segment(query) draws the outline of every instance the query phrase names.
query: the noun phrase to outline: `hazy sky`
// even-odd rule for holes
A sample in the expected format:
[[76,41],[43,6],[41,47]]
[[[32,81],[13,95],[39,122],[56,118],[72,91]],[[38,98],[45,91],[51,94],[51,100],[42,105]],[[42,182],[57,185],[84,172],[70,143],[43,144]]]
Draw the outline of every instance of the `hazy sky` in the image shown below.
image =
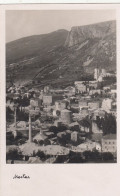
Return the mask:
[[65,11],[42,11],[34,10],[36,11],[26,10],[27,11],[15,10],[16,11],[8,10],[10,11],[6,11],[6,42],[8,42],[24,37],[32,35],[43,34],[58,30],[59,29],[65,29],[70,30],[72,26],[78,26],[96,23],[99,22],[111,20],[115,20],[115,11],[113,10],[89,10],[91,11],[85,10],[87,11],[82,10],[70,11],[71,10]]

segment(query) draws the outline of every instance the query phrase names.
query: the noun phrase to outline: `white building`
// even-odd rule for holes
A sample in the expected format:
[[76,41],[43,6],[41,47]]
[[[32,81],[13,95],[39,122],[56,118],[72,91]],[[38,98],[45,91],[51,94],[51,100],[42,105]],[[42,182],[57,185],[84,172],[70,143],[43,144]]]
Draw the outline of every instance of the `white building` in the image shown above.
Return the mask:
[[43,104],[46,105],[51,105],[52,103],[52,95],[44,95],[43,98]]
[[96,79],[97,80],[99,76],[99,70],[100,69],[96,68],[94,70],[94,79]]
[[111,110],[112,106],[112,104],[113,100],[108,98],[107,98],[103,100],[102,105],[102,109],[106,111]]
[[87,141],[83,143],[79,145],[78,144],[76,151],[82,152],[86,151],[90,151],[97,150],[100,152],[101,152],[101,147],[100,143],[97,142]]

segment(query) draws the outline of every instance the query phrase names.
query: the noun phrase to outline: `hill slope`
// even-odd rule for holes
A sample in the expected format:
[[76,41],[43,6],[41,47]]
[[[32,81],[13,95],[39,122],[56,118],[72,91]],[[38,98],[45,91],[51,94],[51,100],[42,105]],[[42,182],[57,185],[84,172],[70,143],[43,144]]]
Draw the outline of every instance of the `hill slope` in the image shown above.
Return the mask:
[[59,30],[49,34],[43,35],[34,36],[23,38],[7,44],[6,49],[7,75],[9,79],[11,69],[16,82],[26,82],[32,79],[36,80],[41,85],[49,84],[56,85],[60,86],[66,84],[70,84],[76,80],[80,80],[85,76],[93,73],[94,67],[105,68],[108,70],[116,70],[116,25],[115,21],[110,21],[96,24],[77,27],[72,27],[70,32],[63,30]]

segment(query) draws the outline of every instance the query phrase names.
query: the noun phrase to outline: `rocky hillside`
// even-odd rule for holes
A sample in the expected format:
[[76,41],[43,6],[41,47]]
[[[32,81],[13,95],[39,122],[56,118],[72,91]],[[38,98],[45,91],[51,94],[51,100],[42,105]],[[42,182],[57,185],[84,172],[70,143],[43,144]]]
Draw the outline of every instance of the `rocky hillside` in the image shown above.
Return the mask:
[[[28,37],[8,43],[6,46],[7,77],[8,78],[14,78],[15,82],[23,83],[27,82],[31,80],[36,81],[32,83],[38,83],[37,86],[42,85],[51,84],[55,86],[59,86],[68,85],[72,83],[76,80],[84,79],[82,78],[86,77],[90,77],[90,74],[92,74],[95,67],[104,68],[109,71],[116,70],[116,21],[109,21],[96,24],[89,25],[77,27],[72,27],[70,32],[63,30],[59,30],[49,34]],[[10,71],[13,75],[11,77]]]
[[85,40],[92,39],[103,39],[107,36],[113,34],[111,33],[115,33],[116,26],[115,21],[107,21],[109,22],[104,22],[96,24],[82,26],[72,27],[71,30],[68,35],[66,40],[65,45],[69,47],[73,46],[77,44],[81,44],[85,42],[87,41]]

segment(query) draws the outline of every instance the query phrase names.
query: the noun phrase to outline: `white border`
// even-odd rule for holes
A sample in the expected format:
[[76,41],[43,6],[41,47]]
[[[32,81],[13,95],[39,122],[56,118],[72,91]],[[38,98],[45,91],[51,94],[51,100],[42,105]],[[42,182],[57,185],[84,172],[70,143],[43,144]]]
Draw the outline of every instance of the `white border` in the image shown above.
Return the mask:
[[[36,194],[46,196],[50,195],[57,196],[114,196],[112,195],[119,196],[120,194],[119,178],[120,174],[120,155],[119,157],[120,147],[119,143],[120,139],[120,132],[119,134],[120,126],[119,120],[120,112],[119,110],[120,106],[119,99],[120,101],[120,67],[119,69],[120,61],[120,5],[111,4],[107,5],[99,4],[101,5],[91,4],[93,5],[83,4],[45,4],[39,5],[7,5],[9,6],[2,5],[0,8],[0,30],[1,34],[0,39],[0,83],[1,87],[0,92],[0,110],[1,108],[0,117],[0,135],[1,143],[0,141],[1,159],[1,169],[0,173],[2,190],[1,191],[1,196],[22,196],[26,195],[28,196],[32,196]],[[118,110],[118,122],[117,126],[118,134],[118,147],[117,145],[118,153],[118,160],[117,164],[60,164],[35,164],[31,165],[27,164],[22,165],[16,164],[9,165],[5,163],[6,146],[5,143],[6,124],[5,123],[5,10],[19,10],[17,9],[29,10],[40,10],[38,9],[45,10],[78,10],[111,9],[115,9],[117,14],[117,68],[118,100],[117,104]],[[13,176],[16,174],[22,174],[24,173],[30,176],[30,180],[13,180]]]

